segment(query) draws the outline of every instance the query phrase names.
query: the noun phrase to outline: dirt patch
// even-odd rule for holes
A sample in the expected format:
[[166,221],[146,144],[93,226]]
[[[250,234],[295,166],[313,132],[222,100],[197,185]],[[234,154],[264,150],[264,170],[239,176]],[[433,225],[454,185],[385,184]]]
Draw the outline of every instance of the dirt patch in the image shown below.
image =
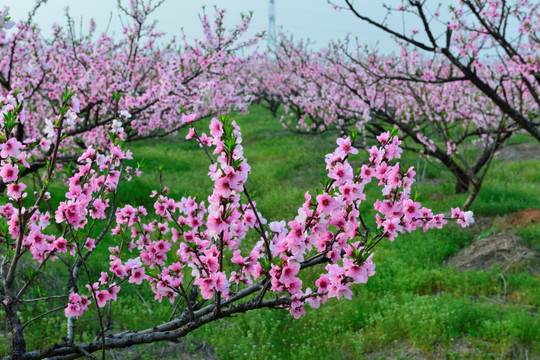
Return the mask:
[[531,225],[538,224],[540,223],[540,209],[531,208],[514,213],[495,217],[492,222],[493,226],[503,232],[513,231],[514,227],[523,227],[525,228]]
[[540,223],[540,209],[528,209],[512,214],[508,216],[508,223],[513,226],[517,226],[526,227],[531,224]]
[[507,144],[502,147],[498,154],[497,158],[505,162],[522,160],[535,159],[540,158],[540,145],[537,143],[519,143],[517,144]]
[[520,269],[526,269],[535,273],[540,269],[540,254],[536,251],[528,247],[524,241],[518,236],[509,232],[503,232],[484,238],[478,240],[463,249],[458,253],[447,260],[447,264],[455,267],[460,270],[487,270],[493,268],[497,268],[504,271],[512,267]]

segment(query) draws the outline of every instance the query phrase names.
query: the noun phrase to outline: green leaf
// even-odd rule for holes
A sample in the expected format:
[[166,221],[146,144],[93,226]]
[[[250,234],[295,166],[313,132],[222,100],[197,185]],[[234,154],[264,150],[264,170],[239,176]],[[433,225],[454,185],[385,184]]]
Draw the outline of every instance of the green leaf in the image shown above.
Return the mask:
[[273,258],[272,259],[271,264],[278,265],[276,266],[282,267],[283,265],[283,259],[280,257],[275,257]]
[[64,99],[65,102],[69,101],[71,98],[75,93],[76,92],[70,92],[67,86],[65,86]]
[[271,267],[271,263],[265,258],[261,258],[257,260],[260,264],[262,268],[265,272],[267,272],[269,271]]

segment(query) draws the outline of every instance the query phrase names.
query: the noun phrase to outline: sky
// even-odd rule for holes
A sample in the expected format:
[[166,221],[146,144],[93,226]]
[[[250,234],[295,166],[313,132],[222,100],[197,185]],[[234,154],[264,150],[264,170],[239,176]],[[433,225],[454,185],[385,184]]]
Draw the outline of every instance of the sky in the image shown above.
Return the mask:
[[[324,47],[329,41],[342,39],[349,33],[363,44],[376,45],[382,51],[388,53],[396,50],[395,43],[388,35],[361,21],[348,11],[337,11],[325,0],[275,0],[277,31],[281,28],[298,38],[311,39],[315,48]],[[182,27],[189,40],[201,36],[200,25],[198,15],[205,5],[209,14],[215,6],[226,9],[228,25],[239,21],[241,13],[246,13],[251,10],[254,14],[249,33],[251,34],[268,29],[269,0],[165,0],[164,4],[155,12],[153,18],[158,20],[158,29],[164,31],[168,37],[179,36]],[[68,6],[71,16],[77,23],[77,30],[82,18],[83,32],[88,28],[88,22],[92,17],[96,22],[98,31],[105,31],[112,13],[109,33],[121,33],[121,23],[118,17],[117,0],[48,0],[47,4],[38,10],[35,20],[43,30],[45,35],[50,34],[50,29],[53,22],[64,26],[66,22],[64,9]],[[0,5],[9,6],[12,20],[25,19],[35,0],[2,0]],[[383,2],[379,0],[357,2],[364,12],[381,21],[386,13],[379,4]],[[392,24],[401,29],[402,22],[400,17]],[[397,6],[402,2],[398,0],[389,0],[385,3],[392,3]]]

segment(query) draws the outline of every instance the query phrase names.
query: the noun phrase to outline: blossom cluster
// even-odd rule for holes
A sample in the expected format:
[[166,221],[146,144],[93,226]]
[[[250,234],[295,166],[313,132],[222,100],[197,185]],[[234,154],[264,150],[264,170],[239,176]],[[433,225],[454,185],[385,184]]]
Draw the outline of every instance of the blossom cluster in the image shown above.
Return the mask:
[[[7,231],[0,236],[0,241],[6,244],[10,250],[15,250],[14,258],[29,252],[37,262],[43,264],[50,259],[54,261],[67,255],[86,260],[103,238],[93,239],[79,230],[92,228],[96,221],[106,220],[110,208],[111,196],[115,193],[120,181],[129,180],[132,174],[140,175],[140,171],[124,164],[128,160],[132,158],[131,152],[121,148],[121,142],[116,142],[106,149],[98,149],[91,146],[76,159],[78,166],[71,172],[67,182],[68,190],[54,212],[54,216],[48,211],[43,211],[42,202],[49,200],[51,196],[47,189],[51,181],[56,181],[54,159],[66,132],[72,124],[72,119],[77,117],[77,100],[72,93],[65,93],[65,105],[51,123],[50,136],[40,141],[30,140],[21,143],[16,136],[16,129],[21,120],[21,107],[22,99],[20,93],[0,97],[0,178],[6,187],[5,200],[0,207],[0,221],[5,221]],[[28,161],[35,148],[43,145],[45,139],[51,148],[52,159],[43,175],[44,186],[32,195],[19,175],[30,167]],[[68,316],[79,316],[88,308],[89,298],[72,292],[69,304],[65,311]],[[111,287],[107,293],[97,292],[95,285],[91,285],[92,295],[100,306],[104,298],[113,298],[117,288]],[[51,230],[51,223],[64,227],[61,233]]]
[[[203,301],[225,299],[265,278],[269,280],[268,290],[291,299],[288,309],[296,318],[305,313],[305,302],[315,309],[332,297],[349,299],[353,296],[352,285],[367,282],[369,277],[374,275],[373,248],[383,239],[393,240],[401,233],[442,227],[449,219],[443,214],[435,214],[410,197],[415,171],[411,168],[403,170],[395,160],[400,158],[402,152],[400,139],[387,132],[377,138],[379,145],[370,149],[368,162],[355,171],[348,159],[358,153],[350,137],[337,139],[337,149],[325,157],[328,178],[324,190],[313,197],[308,191],[296,217],[289,221],[267,221],[258,210],[245,185],[251,170],[243,154],[242,138],[239,125],[225,117],[211,120],[208,133],[199,135],[193,127],[187,136],[197,140],[207,153],[211,162],[208,174],[214,185],[212,194],[204,202],[192,197],[171,198],[167,187],[150,194],[155,199],[153,212],[141,206],[127,205],[117,209],[112,234],[121,238],[119,246],[110,247],[109,272],[102,272],[99,283],[87,285],[101,308],[107,301],[115,299],[121,283],[148,284],[160,302],[165,298],[172,303],[189,298],[189,286],[196,286]],[[367,200],[364,188],[372,182],[381,188],[381,198],[375,201],[377,230],[365,227],[359,205]],[[302,268],[327,262],[314,284],[306,284],[301,275]],[[472,214],[455,208],[450,217],[465,226],[472,222]],[[257,233],[258,241],[250,244],[246,236],[251,229]],[[69,316],[81,313],[65,312]]]

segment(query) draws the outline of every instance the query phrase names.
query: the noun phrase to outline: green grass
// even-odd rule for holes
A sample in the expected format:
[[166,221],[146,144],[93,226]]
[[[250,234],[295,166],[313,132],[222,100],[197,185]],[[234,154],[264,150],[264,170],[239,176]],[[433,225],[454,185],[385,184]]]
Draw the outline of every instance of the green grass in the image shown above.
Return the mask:
[[[354,300],[330,301],[319,310],[309,310],[301,320],[296,320],[285,311],[262,310],[219,321],[196,331],[189,337],[200,341],[205,340],[222,359],[352,359],[363,358],[382,349],[400,346],[413,346],[429,354],[451,358],[461,357],[453,345],[458,341],[465,343],[475,351],[471,358],[500,358],[517,349],[526,349],[529,356],[540,355],[540,318],[537,313],[540,302],[540,276],[511,269],[505,273],[506,290],[497,270],[460,272],[443,264],[445,259],[473,241],[475,235],[452,224],[442,230],[400,236],[395,242],[382,244],[375,254],[376,274],[366,285],[356,286]],[[233,115],[242,128],[245,156],[253,169],[246,186],[256,192],[255,199],[262,214],[270,221],[294,217],[307,189],[314,194],[325,171],[324,155],[335,148],[335,133],[316,136],[301,136],[289,133],[262,108],[252,107],[250,115]],[[183,132],[176,137],[131,144],[135,159],[144,161],[143,176],[122,187],[119,193],[120,202],[141,203],[151,208],[154,201],[147,196],[157,187],[158,166],[163,165],[163,183],[176,194],[183,196],[198,194],[202,199],[210,194],[212,185],[206,174],[209,163],[204,153],[194,141],[185,142]],[[498,216],[540,205],[540,165],[537,159],[503,163],[496,159],[471,210],[478,215]],[[160,304],[150,300],[147,306],[142,304],[137,291],[148,298],[149,290],[129,285],[122,289],[122,300],[114,306],[114,313],[118,320],[115,329],[144,328],[167,318],[171,310],[168,302]],[[467,196],[453,194],[453,178],[429,164],[425,177],[441,182],[425,181],[419,199],[423,204],[438,212],[461,205]],[[46,323],[38,322],[29,328],[32,346],[39,346],[60,331],[65,332],[60,316]],[[533,248],[540,249],[540,225],[516,230]],[[86,331],[82,339],[90,339],[97,329],[95,318],[84,316],[78,326]],[[406,154],[403,161],[407,166],[416,165],[417,159],[414,154]],[[97,253],[96,269],[108,260],[106,252]],[[372,200],[362,206],[368,217],[373,217]],[[366,191],[369,199],[374,199],[379,190],[370,186]],[[315,280],[313,270],[305,275],[306,282]],[[200,123],[196,127],[200,133],[207,124]],[[57,187],[51,190],[59,195],[64,189]],[[49,330],[39,333],[43,326]]]

